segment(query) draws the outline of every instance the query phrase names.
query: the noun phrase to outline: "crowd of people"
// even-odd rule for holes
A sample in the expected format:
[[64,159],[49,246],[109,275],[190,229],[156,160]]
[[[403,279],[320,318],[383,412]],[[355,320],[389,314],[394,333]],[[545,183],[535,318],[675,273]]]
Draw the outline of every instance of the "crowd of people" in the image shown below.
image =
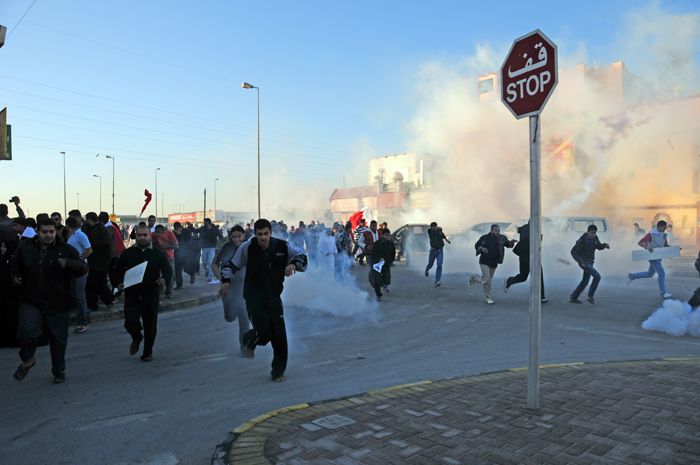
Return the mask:
[[[11,219],[7,204],[0,204],[0,312],[2,320],[1,346],[19,346],[21,362],[13,376],[18,380],[24,379],[35,364],[37,346],[49,343],[53,380],[57,383],[65,382],[65,358],[71,309],[76,311],[76,334],[89,331],[92,311],[98,311],[100,302],[107,308],[122,300],[124,308],[124,326],[131,338],[129,353],[134,356],[141,350],[141,361],[152,361],[161,294],[167,299],[183,287],[183,274],[194,284],[200,272],[209,285],[218,285],[226,322],[239,321],[238,341],[242,358],[253,358],[257,347],[271,343],[273,351],[271,379],[283,381],[287,363],[287,343],[281,296],[285,277],[311,268],[343,281],[356,261],[361,268],[368,265],[368,281],[378,301],[390,290],[392,265],[409,254],[410,229],[408,225],[394,238],[386,223],[360,220],[358,224],[336,222],[330,227],[313,221],[289,227],[282,221],[259,220],[230,228],[225,239],[220,227],[206,217],[202,226],[174,223],[171,229],[157,222],[153,215],[133,227],[114,224],[108,213],[70,211],[65,221],[59,212],[28,218],[21,207],[19,197],[10,199],[18,215]],[[493,304],[492,283],[497,267],[504,262],[506,248],[512,248],[519,260],[519,274],[504,279],[503,290],[527,280],[530,272],[529,223],[518,228],[519,240],[507,239],[496,224],[474,244],[481,272],[470,277],[469,284],[481,283],[487,305]],[[579,297],[588,286],[588,300],[592,305],[601,276],[594,266],[595,252],[611,247],[598,239],[596,225],[591,225],[572,247],[571,255],[583,271],[581,282],[571,294],[570,303],[581,303]],[[436,266],[434,286],[440,288],[445,244],[451,242],[434,221],[427,232],[429,244],[425,276]],[[637,245],[651,251],[668,245],[665,221],[659,221],[654,230],[643,235]],[[665,274],[661,259],[651,259],[648,271],[628,274],[629,282],[658,275],[660,293],[665,298],[671,297],[665,286]],[[547,302],[542,281],[541,300]]]

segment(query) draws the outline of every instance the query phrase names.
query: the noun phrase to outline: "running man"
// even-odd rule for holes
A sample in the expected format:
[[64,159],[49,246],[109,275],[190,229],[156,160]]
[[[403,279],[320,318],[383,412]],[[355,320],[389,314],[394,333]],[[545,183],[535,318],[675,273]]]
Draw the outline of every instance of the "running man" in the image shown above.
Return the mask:
[[579,265],[583,271],[583,276],[580,282],[570,297],[570,303],[579,304],[582,303],[578,298],[588,285],[591,277],[593,277],[593,281],[589,289],[587,300],[590,304],[595,305],[594,295],[601,279],[600,273],[594,268],[595,250],[602,250],[611,248],[608,243],[601,243],[597,235],[597,227],[592,224],[587,227],[587,232],[582,235],[576,242],[571,251],[571,255]]
[[508,240],[508,238],[500,233],[500,226],[496,224],[491,225],[490,233],[484,235],[475,243],[476,254],[480,256],[479,260],[482,276],[473,275],[470,277],[469,284],[481,283],[483,286],[486,303],[490,305],[494,304],[491,293],[491,283],[496,269],[498,265],[503,263],[505,247],[512,248],[517,241],[515,240]]
[[[650,278],[654,276],[654,274],[658,274],[658,283],[661,296],[665,299],[671,298],[672,294],[668,292],[665,283],[665,271],[661,259],[648,260],[650,265],[647,271],[628,274],[628,285],[633,281],[637,279]],[[651,253],[657,248],[669,246],[666,233],[667,225],[666,221],[661,220],[657,224],[655,229],[645,235],[638,243],[639,246],[647,250]]]
[[[235,273],[245,267],[243,294],[253,328],[244,335],[243,342],[245,355],[252,359],[256,346],[264,346],[271,341],[274,354],[272,364],[271,379],[282,383],[287,364],[288,350],[281,295],[285,276],[290,277],[297,271],[306,271],[307,257],[294,249],[285,241],[271,236],[271,223],[266,219],[259,219],[254,224],[255,236],[241,245],[237,250],[232,260],[225,267],[230,269],[230,273]],[[231,282],[227,271],[222,278],[224,283]]]
[[444,242],[451,243],[444,234],[441,227],[438,227],[437,222],[432,222],[428,231],[430,245],[429,260],[424,273],[427,278],[429,276],[429,272],[435,262],[437,262],[434,287],[439,287],[441,283],[442,268],[444,256],[443,250],[444,248]]

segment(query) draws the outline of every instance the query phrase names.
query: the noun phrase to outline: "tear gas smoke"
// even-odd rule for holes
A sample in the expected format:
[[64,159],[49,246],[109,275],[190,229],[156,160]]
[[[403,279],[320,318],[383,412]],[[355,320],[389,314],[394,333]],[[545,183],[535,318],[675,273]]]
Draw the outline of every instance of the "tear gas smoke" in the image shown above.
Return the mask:
[[663,306],[654,311],[641,325],[644,330],[661,332],[675,336],[682,336],[687,334],[700,337],[700,311],[692,309],[690,305],[686,302],[668,299],[664,301]]
[[[621,41],[616,48],[620,59],[630,63],[630,67],[617,63],[607,67],[580,68],[576,65],[588,62],[584,53],[560,57],[560,82],[542,115],[543,216],[602,216],[608,218],[611,230],[600,239],[611,243],[612,249],[600,254],[602,261],[608,261],[621,271],[633,266],[629,254],[639,240],[625,233],[632,230],[633,219],[649,230],[655,211],[646,210],[638,221],[630,206],[695,203],[700,197],[693,193],[688,176],[696,157],[687,155],[696,147],[700,103],[686,104],[676,99],[697,90],[700,74],[695,60],[700,36],[699,15],[678,15],[666,12],[656,3],[630,14],[620,33]],[[503,106],[498,95],[484,96],[476,93],[476,77],[499,69],[508,44],[499,47],[478,46],[474,56],[457,62],[430,62],[423,67],[416,79],[417,109],[409,124],[409,149],[441,157],[431,188],[429,211],[410,212],[405,217],[422,222],[436,220],[449,232],[459,232],[478,222],[515,221],[519,226],[529,214],[529,154],[527,121],[516,121]],[[555,266],[571,260],[568,252],[579,235],[550,233],[544,237],[543,252]],[[555,153],[553,147],[573,146],[571,159]],[[694,228],[694,218],[683,217],[683,222]],[[639,52],[650,49],[660,52],[651,54]],[[656,73],[641,74],[650,70],[664,70]],[[621,91],[622,79],[626,87]]]

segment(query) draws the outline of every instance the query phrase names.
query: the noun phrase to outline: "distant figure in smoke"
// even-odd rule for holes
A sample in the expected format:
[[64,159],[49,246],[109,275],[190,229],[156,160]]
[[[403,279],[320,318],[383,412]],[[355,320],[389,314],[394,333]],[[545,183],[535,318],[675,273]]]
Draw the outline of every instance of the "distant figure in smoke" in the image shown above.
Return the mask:
[[434,287],[439,287],[441,284],[442,267],[444,256],[443,252],[444,246],[444,242],[451,243],[444,234],[442,228],[438,227],[437,222],[432,222],[428,230],[428,234],[430,243],[429,260],[424,273],[427,278],[429,276],[429,272],[436,260],[437,264]]
[[647,233],[646,232],[643,228],[640,227],[638,223],[635,222],[633,225],[634,227],[634,231],[635,235],[642,236],[643,236]]
[[[519,258],[519,274],[505,279],[503,289],[506,294],[510,286],[518,283],[525,282],[528,278],[530,271],[530,246],[529,242],[530,232],[530,225],[529,222],[524,225],[519,227],[517,231],[519,235],[519,242],[514,246],[513,251]],[[541,269],[541,300],[543,304],[549,301],[545,296],[545,289],[542,268]]]
[[[654,276],[654,274],[658,274],[658,283],[661,296],[665,299],[671,298],[672,294],[668,292],[665,283],[665,272],[661,259],[649,260],[650,265],[648,271],[628,274],[628,285],[633,281],[637,279],[650,278]],[[647,250],[651,253],[656,248],[669,246],[666,233],[667,225],[666,221],[661,220],[657,223],[656,228],[642,238],[638,243],[639,246]]]
[[391,282],[391,267],[396,255],[396,250],[388,228],[383,228],[380,232],[380,239],[374,244],[371,255],[369,260],[371,265],[369,275],[369,280],[371,285],[374,289],[378,300],[383,296],[382,291],[389,293],[388,287]]
[[222,301],[224,310],[224,317],[227,322],[232,322],[238,319],[239,333],[239,340],[241,356],[245,357],[249,356],[244,347],[244,334],[249,331],[250,325],[245,302],[243,295],[244,277],[243,273],[233,274],[228,266],[238,249],[244,241],[245,235],[244,229],[239,225],[235,225],[229,230],[228,240],[220,249],[214,259],[212,266],[214,272],[222,281],[221,287],[219,291],[219,295]]
[[[360,248],[360,240],[363,233],[367,228],[366,224],[366,220],[362,217],[358,226],[355,230],[354,235],[354,247],[351,254],[353,257],[357,257],[360,264],[363,265],[362,259],[362,254]],[[358,251],[360,251],[360,255],[357,255]]]
[[318,259],[321,270],[325,273],[334,274],[335,264],[335,255],[337,254],[336,241],[331,229],[327,228],[318,240],[317,249]]
[[337,252],[334,256],[334,268],[336,279],[342,279],[346,274],[351,265],[352,240],[351,237],[351,223],[347,222],[344,228],[339,222],[334,225],[335,235],[335,244]]
[[407,265],[409,260],[408,255],[407,245],[409,233],[409,226],[407,223],[400,231],[397,235],[398,240],[400,245],[399,250],[397,254],[396,261],[400,262],[403,256],[406,260]]
[[601,243],[597,235],[597,227],[592,224],[587,227],[587,232],[582,235],[576,242],[571,251],[571,255],[583,270],[583,275],[582,280],[570,296],[570,303],[580,304],[581,302],[578,298],[588,285],[591,277],[593,277],[593,281],[589,289],[587,300],[591,304],[595,305],[594,295],[601,279],[599,272],[594,268],[595,250],[602,250],[611,248],[608,243]]
[[504,249],[513,247],[516,241],[511,241],[505,236],[500,233],[500,226],[496,224],[491,225],[490,233],[483,235],[475,244],[476,254],[480,256],[479,260],[482,276],[473,275],[470,277],[469,284],[482,283],[487,304],[491,305],[495,303],[491,294],[491,283],[496,269],[498,265],[503,263],[504,257]]
[[695,268],[698,272],[700,275],[700,252],[698,252],[698,256],[694,264]]
[[307,256],[294,249],[286,241],[271,237],[271,223],[265,219],[259,219],[254,223],[255,237],[240,246],[226,268],[230,269],[223,278],[224,283],[231,282],[231,275],[245,267],[243,294],[253,328],[244,335],[243,342],[245,355],[252,358],[256,347],[265,345],[270,341],[274,352],[271,375],[272,380],[279,382],[284,381],[284,373],[286,369],[288,353],[286,333],[281,296],[285,276],[290,277],[297,271],[306,271]]

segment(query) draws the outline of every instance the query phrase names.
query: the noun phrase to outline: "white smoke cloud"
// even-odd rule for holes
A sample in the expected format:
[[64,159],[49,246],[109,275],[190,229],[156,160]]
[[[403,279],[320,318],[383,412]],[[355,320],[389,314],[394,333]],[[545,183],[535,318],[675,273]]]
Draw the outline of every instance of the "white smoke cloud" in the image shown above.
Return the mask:
[[654,311],[641,325],[644,330],[661,332],[675,336],[681,336],[688,334],[695,336],[700,337],[700,311],[692,309],[688,303],[669,299],[664,301],[663,306]]

